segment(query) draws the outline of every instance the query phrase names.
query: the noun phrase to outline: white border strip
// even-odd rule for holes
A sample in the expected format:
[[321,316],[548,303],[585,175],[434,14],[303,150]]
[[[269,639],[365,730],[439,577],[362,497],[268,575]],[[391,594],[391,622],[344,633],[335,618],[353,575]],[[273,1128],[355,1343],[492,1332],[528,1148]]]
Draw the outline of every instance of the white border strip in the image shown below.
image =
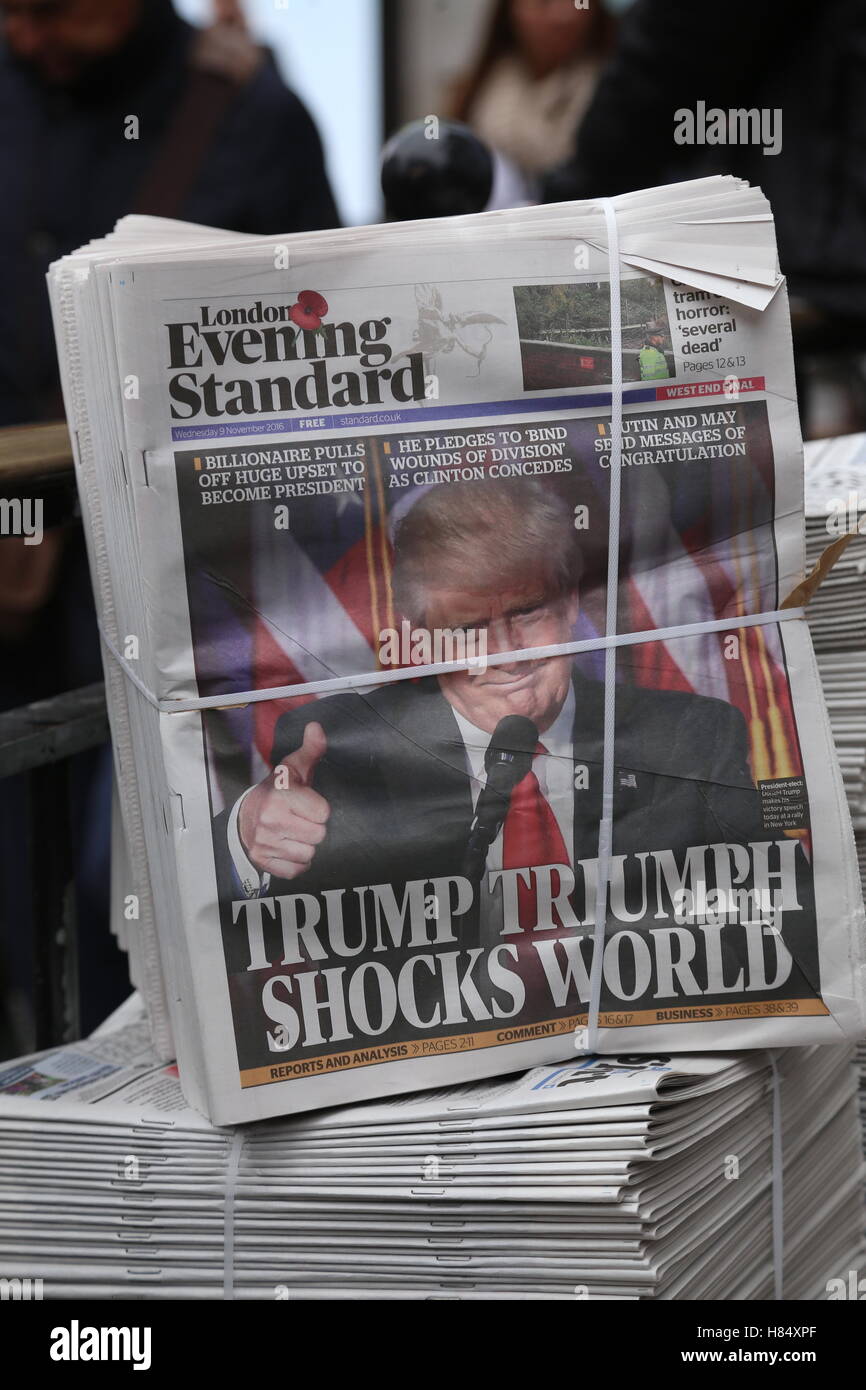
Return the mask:
[[[155,708],[164,713],[179,713],[236,706],[304,695],[334,693],[477,668],[480,664],[477,658],[353,674],[309,682],[186,699],[158,698],[141,679],[100,624],[100,635],[103,645],[130,681]],[[492,654],[485,659],[485,665],[490,666],[635,645],[656,641],[665,641],[711,632],[734,632],[744,628],[774,624],[805,617],[805,608],[799,607],[645,630]]]

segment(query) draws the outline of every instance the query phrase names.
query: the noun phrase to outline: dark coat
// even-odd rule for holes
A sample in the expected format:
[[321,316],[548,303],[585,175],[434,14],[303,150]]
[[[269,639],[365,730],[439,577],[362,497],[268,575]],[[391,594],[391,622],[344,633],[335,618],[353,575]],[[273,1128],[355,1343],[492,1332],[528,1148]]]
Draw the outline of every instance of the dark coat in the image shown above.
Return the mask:
[[[161,151],[190,80],[190,50],[196,31],[177,17],[170,0],[143,0],[141,21],[127,43],[74,87],[51,87],[0,50],[0,427],[62,417],[63,409],[45,274],[51,261],[106,233],[125,213],[159,211],[140,193]],[[286,87],[269,56],[223,112],[209,147],[173,216],[244,233],[277,234],[334,226],[338,221],[316,128],[302,103]],[[68,537],[54,596],[35,619],[25,640],[0,643],[0,706],[6,707],[101,679],[101,664],[83,538],[74,531]],[[75,767],[73,820],[87,840],[79,852],[83,1027],[93,1027],[129,992],[127,969],[108,937],[109,765],[103,760],[88,772],[101,750]],[[17,943],[28,942],[30,908],[19,867],[27,854],[20,809],[23,790],[9,779],[0,791],[0,917]],[[125,139],[126,121],[133,114],[138,120],[138,139]],[[111,991],[103,986],[108,961],[118,960]],[[29,989],[30,963],[21,966],[22,990]]]
[[[761,187],[772,205],[781,266],[792,292],[850,325],[859,344],[866,313],[866,9],[861,0],[785,0],[728,0],[724,7],[687,0],[638,0],[622,17],[617,46],[578,132],[575,157],[546,180],[545,201],[606,196],[713,173],[733,173]],[[674,144],[675,112],[695,108],[699,100],[709,108],[781,111],[781,151],[767,156],[755,145],[692,146]]]
[[[78,86],[50,87],[7,54],[0,55],[0,296],[0,426],[62,416],[45,273],[51,261],[110,231],[117,218],[132,211],[148,212],[138,199],[189,80],[191,46],[197,31],[177,16],[169,0],[146,0],[140,25],[119,51],[98,64]],[[337,225],[338,217],[329,186],[318,133],[302,102],[285,87],[269,55],[227,109],[183,202],[174,214],[181,219],[245,233],[287,233]],[[125,139],[125,122],[130,113],[138,118],[138,139]]]

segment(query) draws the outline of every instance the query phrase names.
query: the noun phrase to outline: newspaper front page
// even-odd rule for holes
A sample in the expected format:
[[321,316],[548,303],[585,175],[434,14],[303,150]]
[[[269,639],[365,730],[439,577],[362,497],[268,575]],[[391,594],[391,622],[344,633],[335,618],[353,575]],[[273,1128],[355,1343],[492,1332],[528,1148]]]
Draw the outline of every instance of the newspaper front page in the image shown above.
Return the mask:
[[[620,277],[623,398],[615,633],[644,635],[615,649],[612,839],[603,930],[596,923],[605,730],[612,441],[610,266],[600,214],[537,209],[498,218],[459,219],[450,237],[430,224],[197,250],[98,258],[71,298],[85,331],[82,376],[107,380],[102,424],[117,450],[97,467],[114,516],[105,541],[115,609],[108,665],[120,671],[134,751],[120,776],[143,787],[149,861],[182,1078],[191,1098],[220,1123],[463,1080],[571,1057],[593,1022],[599,1052],[725,1049],[841,1040],[862,1032],[862,910],[841,783],[805,622],[777,611],[803,574],[802,468],[784,284],[779,283],[770,225],[729,227],[735,265],[723,269],[708,213],[736,195],[694,187],[691,221],[648,231],[663,213],[623,209]],[[603,954],[598,1018],[591,1018],[593,957]]]

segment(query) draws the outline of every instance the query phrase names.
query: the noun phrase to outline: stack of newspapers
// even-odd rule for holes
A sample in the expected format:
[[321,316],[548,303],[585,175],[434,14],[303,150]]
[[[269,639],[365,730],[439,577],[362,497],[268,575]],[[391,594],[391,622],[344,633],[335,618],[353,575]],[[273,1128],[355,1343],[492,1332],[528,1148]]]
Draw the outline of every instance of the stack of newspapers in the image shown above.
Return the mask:
[[[645,1056],[850,1043],[864,1034],[864,914],[850,819],[805,617],[785,601],[804,576],[802,460],[786,298],[767,199],[739,180],[722,176],[591,202],[278,238],[246,238],[138,216],[53,267],[48,277],[102,635],[120,806],[129,851],[114,864],[118,919],[162,1060],[176,1057],[185,1099],[216,1124],[231,1124],[521,1072],[593,1054]],[[654,1264],[640,1242],[666,1238],[663,1153],[698,1201],[700,1146],[677,1147],[676,1107],[660,1097],[663,1143],[632,1190],[628,1158],[603,1159],[598,1190],[628,1213],[622,1279],[676,1288],[676,1261]],[[730,1084],[731,1111],[755,1144],[767,1117],[762,1080]],[[742,1219],[735,1181],[713,1193],[721,1221]],[[734,1289],[741,1275],[705,1269],[705,1282]]]
[[[807,567],[815,566],[826,549],[852,536],[810,602],[808,615],[853,825],[861,880],[866,892],[866,435],[861,434],[813,442],[805,445]],[[866,1043],[858,1046],[861,1080],[861,1108],[866,1151]]]
[[827,548],[845,537],[852,537],[809,603],[808,616],[854,829],[861,872],[866,883],[866,671],[866,435],[860,434],[829,440],[812,441],[805,448],[807,566],[813,567]]
[[184,1103],[175,1070],[158,1061],[139,1023],[108,1036],[0,1067],[0,1267],[5,1277],[46,1297],[450,1299],[822,1299],[847,1296],[851,1272],[863,1269],[861,1168],[855,1075],[849,1046],[784,1050],[774,1067],[766,1052],[579,1060],[484,1082],[219,1131]]

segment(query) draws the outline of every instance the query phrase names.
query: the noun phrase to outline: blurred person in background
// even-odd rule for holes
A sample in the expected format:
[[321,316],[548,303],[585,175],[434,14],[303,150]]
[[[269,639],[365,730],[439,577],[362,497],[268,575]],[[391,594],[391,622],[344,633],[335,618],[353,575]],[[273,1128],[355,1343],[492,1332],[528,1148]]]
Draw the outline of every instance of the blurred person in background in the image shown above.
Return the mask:
[[[850,413],[842,413],[834,432],[866,428],[866,382],[858,354],[866,354],[866,4],[861,0],[786,0],[728,0],[723,10],[691,0],[639,0],[622,15],[615,49],[575,135],[574,155],[542,181],[544,201],[612,195],[707,174],[732,173],[762,188],[773,208],[781,269],[788,279],[801,390],[804,367],[822,360],[836,373],[849,373]],[[707,110],[762,112],[777,139],[738,144],[678,143],[674,137],[679,112],[697,112],[699,102]]]
[[0,424],[31,422],[61,415],[44,273],[50,261],[109,231],[117,218],[130,211],[171,216],[246,233],[283,233],[332,226],[338,221],[317,132],[303,104],[284,85],[269,53],[249,39],[238,4],[220,0],[221,22],[199,31],[180,19],[169,0],[0,0],[0,178],[5,195],[0,210],[1,277],[0,294]]
[[578,8],[572,0],[496,0],[480,55],[467,76],[459,83],[451,114],[470,125],[488,145],[513,163],[524,176],[536,176],[565,160],[572,153],[576,132],[592,97],[613,36],[613,23],[600,0],[591,0],[586,8]]
[[[63,417],[45,274],[50,262],[110,230],[119,217],[130,212],[157,214],[248,233],[288,233],[337,225],[338,218],[315,125],[301,102],[284,84],[269,53],[250,39],[238,0],[215,0],[213,27],[200,31],[181,20],[169,0],[0,0],[0,387],[0,426]],[[76,526],[47,530],[41,545],[25,547],[21,538],[0,538],[0,708],[8,708],[101,679],[99,648],[82,536]],[[79,933],[84,1028],[93,1026],[129,989],[107,929],[110,763],[108,749],[76,759],[72,770],[74,821],[82,833],[77,848]],[[30,947],[27,855],[38,865],[39,846],[25,843],[26,785],[18,778],[0,782],[0,967],[18,1001],[18,1023],[4,1044],[20,1051],[29,1046],[25,999]]]

